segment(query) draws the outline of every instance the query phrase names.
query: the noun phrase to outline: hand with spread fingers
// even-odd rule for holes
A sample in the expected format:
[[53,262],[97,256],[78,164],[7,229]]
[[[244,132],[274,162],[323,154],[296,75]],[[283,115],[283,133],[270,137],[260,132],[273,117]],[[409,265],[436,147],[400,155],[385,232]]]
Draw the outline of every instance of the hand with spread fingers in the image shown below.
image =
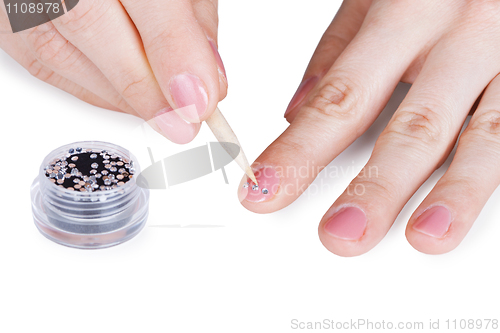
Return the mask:
[[[369,128],[386,104],[399,81],[412,83],[411,89],[378,139],[367,165],[325,214],[319,224],[320,240],[329,251],[342,256],[360,255],[372,249],[386,234],[405,204],[434,171],[445,161],[455,144],[466,117],[480,96],[480,101],[466,129],[460,137],[456,153],[448,170],[413,214],[407,225],[406,236],[413,247],[424,253],[439,254],[453,250],[464,238],[490,196],[500,182],[500,22],[500,1],[434,0],[411,1],[407,0],[346,0],[322,38],[308,66],[302,81],[285,114],[291,126],[264,151],[255,164],[260,189],[265,188],[267,193],[252,190],[252,183],[245,178],[239,190],[240,200],[247,209],[260,213],[274,212],[292,203],[315,178],[320,170],[317,166],[325,166]],[[367,177],[367,170],[376,167],[377,177]],[[300,168],[308,168],[307,175],[296,173]],[[364,188],[363,195],[356,195],[354,188]]]
[[[36,77],[94,105],[108,109],[125,112],[146,119],[158,131],[173,142],[181,144],[190,142],[200,130],[200,122],[206,120],[215,109],[218,102],[226,96],[227,82],[223,65],[217,49],[217,27],[218,23],[217,0],[177,0],[155,1],[113,0],[87,0],[80,2],[67,13],[49,22],[21,32],[0,34],[0,47]],[[5,32],[11,31],[5,7],[0,4],[0,31]],[[199,118],[193,123],[185,121],[182,112],[187,112],[186,107],[195,105]]]

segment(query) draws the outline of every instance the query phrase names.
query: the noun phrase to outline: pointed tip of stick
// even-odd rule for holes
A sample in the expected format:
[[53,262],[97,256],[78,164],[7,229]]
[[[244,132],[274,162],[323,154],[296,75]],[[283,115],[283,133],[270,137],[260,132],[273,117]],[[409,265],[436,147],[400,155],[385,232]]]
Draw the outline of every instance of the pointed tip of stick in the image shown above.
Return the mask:
[[258,185],[258,184],[257,180],[251,168],[249,167],[247,167],[245,172],[248,177],[257,185]]

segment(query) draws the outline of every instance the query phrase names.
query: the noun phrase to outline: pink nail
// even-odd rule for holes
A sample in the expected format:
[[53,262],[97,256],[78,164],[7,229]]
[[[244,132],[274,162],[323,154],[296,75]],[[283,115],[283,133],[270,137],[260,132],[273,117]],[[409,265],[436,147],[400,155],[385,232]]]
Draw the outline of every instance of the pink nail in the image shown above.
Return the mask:
[[437,238],[441,238],[445,235],[449,228],[451,223],[451,215],[450,211],[446,208],[442,206],[435,206],[428,209],[418,217],[413,227],[416,230],[427,235]]
[[265,201],[270,199],[278,192],[280,183],[280,178],[278,173],[273,167],[267,166],[261,168],[254,172],[258,183],[257,187],[254,182],[247,178],[246,182],[240,189],[239,198],[240,196],[240,201],[245,200],[252,202],[260,202]]
[[215,56],[219,71],[221,72],[226,79],[227,81],[226,70],[225,72],[225,67],[224,65],[217,47],[215,44],[212,40],[209,40],[210,45]]
[[299,86],[295,94],[289,104],[285,113],[285,117],[303,101],[306,96],[316,84],[317,83],[319,78],[317,76],[313,76],[303,81]]
[[171,141],[178,144],[184,144],[188,143],[193,140],[196,135],[198,131],[199,124],[195,124],[189,123],[184,120],[176,113],[169,107],[157,113],[154,119],[156,123],[162,132],[165,137]]
[[366,226],[367,222],[366,217],[363,211],[356,207],[346,207],[341,209],[330,218],[325,225],[324,228],[327,233],[335,237],[347,240],[357,240],[363,236]]
[[196,107],[197,115],[196,115],[198,119],[192,119],[191,113],[182,118],[184,118],[194,122],[199,122],[199,119],[206,111],[208,103],[208,95],[203,84],[198,77],[190,74],[180,74],[173,78],[170,83],[170,90],[173,98],[176,104],[177,108],[184,108],[193,105]]

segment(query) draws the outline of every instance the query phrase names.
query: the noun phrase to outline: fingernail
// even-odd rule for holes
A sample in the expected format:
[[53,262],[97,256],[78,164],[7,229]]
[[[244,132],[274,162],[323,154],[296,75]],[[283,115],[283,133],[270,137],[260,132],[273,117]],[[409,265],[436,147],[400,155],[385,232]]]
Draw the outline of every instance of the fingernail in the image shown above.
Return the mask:
[[225,72],[225,67],[222,60],[219,52],[217,47],[214,42],[215,41],[209,40],[210,45],[215,56],[219,71],[224,77],[226,80],[227,82],[226,70]]
[[363,236],[366,226],[367,222],[366,217],[363,211],[356,207],[345,207],[340,210],[331,217],[327,222],[324,227],[325,231],[329,234],[335,237],[347,240],[357,240]]
[[238,196],[239,196],[240,201],[246,200],[250,202],[261,202],[269,200],[278,192],[280,183],[280,177],[278,172],[272,167],[266,166],[254,171],[254,173],[258,183],[257,185],[247,177],[245,176],[240,187]]
[[[206,112],[208,101],[208,95],[203,84],[198,77],[190,74],[180,74],[173,78],[170,83],[170,90],[173,98],[176,104],[177,108],[182,109],[192,105],[196,106],[196,114],[194,115],[188,112],[184,114],[183,110],[175,110],[185,119],[192,122],[200,122],[199,118]],[[192,119],[194,117],[198,119]]]
[[184,120],[170,107],[162,110],[156,114],[154,120],[156,124],[159,128],[164,136],[171,141],[178,144],[184,144],[188,143],[193,140],[197,133],[197,129],[198,125],[190,123]]
[[317,76],[313,76],[303,81],[299,86],[295,94],[289,104],[285,113],[285,117],[303,101],[306,96],[316,84],[317,83],[319,78]]
[[435,206],[428,209],[421,214],[417,219],[413,227],[415,230],[435,238],[441,238],[445,235],[449,228],[451,223],[451,215],[450,211],[446,208],[442,206]]

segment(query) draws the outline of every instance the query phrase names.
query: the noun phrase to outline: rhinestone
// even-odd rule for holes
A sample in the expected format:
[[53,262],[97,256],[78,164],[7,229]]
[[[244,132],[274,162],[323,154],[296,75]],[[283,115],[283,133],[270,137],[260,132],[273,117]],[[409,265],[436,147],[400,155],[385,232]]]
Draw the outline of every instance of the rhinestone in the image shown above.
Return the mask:
[[133,175],[129,175],[129,179],[132,179],[133,177]]
[[118,186],[122,186],[126,184],[123,182],[118,182],[117,184]]
[[82,192],[85,192],[86,191],[85,188],[80,188],[81,193]]
[[116,166],[117,163],[115,161],[111,161],[110,163],[112,166]]
[[68,162],[65,160],[61,162],[60,165],[63,166],[63,167],[68,165]]
[[266,194],[270,193],[269,192],[267,188],[263,188],[262,191],[262,193],[266,195]]
[[95,183],[96,181],[96,176],[90,176],[89,179],[90,184],[91,183]]
[[121,174],[122,174],[126,172],[127,171],[123,168],[121,168],[117,171]]
[[77,153],[81,153],[82,152],[82,148],[81,147],[77,147],[76,150]]
[[63,184],[64,182],[64,180],[62,179],[58,179],[57,182],[59,184]]
[[104,164],[108,164],[111,162],[107,159],[106,159],[104,160],[103,161]]
[[52,169],[48,169],[47,168],[46,173],[50,174],[54,171]]
[[68,187],[67,190],[74,191],[74,188],[72,187]]
[[96,159],[97,158],[97,154],[94,153],[90,155],[91,160],[92,159]]
[[91,166],[93,169],[97,169],[99,165],[97,164],[99,163],[92,163]]
[[120,161],[116,163],[118,166],[122,166],[125,164],[121,161]]
[[105,179],[104,181],[104,185],[108,185],[107,186],[111,185],[111,183],[112,183],[110,179]]
[[99,188],[99,185],[96,183],[94,183],[93,185],[92,183],[92,187],[95,189]]
[[56,165],[56,167],[55,165],[53,169],[57,171],[60,170],[60,166]]
[[71,154],[73,154],[75,152],[74,148],[70,148],[68,152]]
[[56,180],[52,178],[52,179],[49,180],[54,183],[56,182]]
[[58,172],[55,177],[57,180],[60,180],[64,178],[65,176],[65,174],[61,172]]
[[103,154],[103,159],[107,160],[111,157],[110,156],[105,154],[104,156]]
[[115,179],[115,175],[114,174],[110,174],[108,177],[109,179],[114,180]]
[[110,170],[112,172],[116,172],[117,170],[117,168],[115,167],[111,167]]
[[71,169],[71,174],[72,176],[76,176],[78,174],[79,170],[75,168]]
[[89,183],[85,183],[84,188],[89,192],[91,192],[93,189],[92,185]]
[[51,178],[55,178],[56,177],[56,173],[54,172],[52,173],[50,173],[49,177]]
[[72,163],[71,162],[68,166],[68,167],[73,168],[77,167],[76,166],[76,164]]
[[73,188],[77,189],[81,189],[81,185],[77,184],[73,186],[75,187]]
[[94,175],[96,176],[95,177],[98,179],[102,177],[103,176],[99,173],[98,173]]
[[248,182],[244,184],[243,187],[244,188],[248,188],[249,187],[249,183]]
[[103,170],[102,172],[101,170],[101,174],[104,176],[108,175],[109,172],[107,170]]
[[129,170],[130,174],[134,174],[135,173],[135,169],[134,168],[130,168]]
[[259,187],[259,186],[255,184],[253,185],[252,186],[252,190],[254,191],[258,191]]
[[119,180],[121,180],[125,177],[123,175],[119,175],[115,177]]
[[71,158],[72,161],[77,161],[78,160],[78,156],[74,156],[72,157]]
[[114,154],[110,156],[112,157],[110,158],[115,159],[119,157],[117,154]]
[[80,179],[79,184],[80,186],[84,186],[85,185],[85,181],[81,181]]
[[66,173],[65,176],[65,178],[70,178],[72,175],[68,173]]
[[105,167],[106,169],[110,169],[111,167],[111,165],[110,164],[106,164]]
[[74,178],[73,181],[73,183],[77,184],[81,181],[77,178]]
[[87,176],[84,176],[83,179],[83,181],[87,182],[91,179]]
[[97,171],[96,169],[92,169],[91,171],[90,169],[90,174],[94,175],[98,172]]

